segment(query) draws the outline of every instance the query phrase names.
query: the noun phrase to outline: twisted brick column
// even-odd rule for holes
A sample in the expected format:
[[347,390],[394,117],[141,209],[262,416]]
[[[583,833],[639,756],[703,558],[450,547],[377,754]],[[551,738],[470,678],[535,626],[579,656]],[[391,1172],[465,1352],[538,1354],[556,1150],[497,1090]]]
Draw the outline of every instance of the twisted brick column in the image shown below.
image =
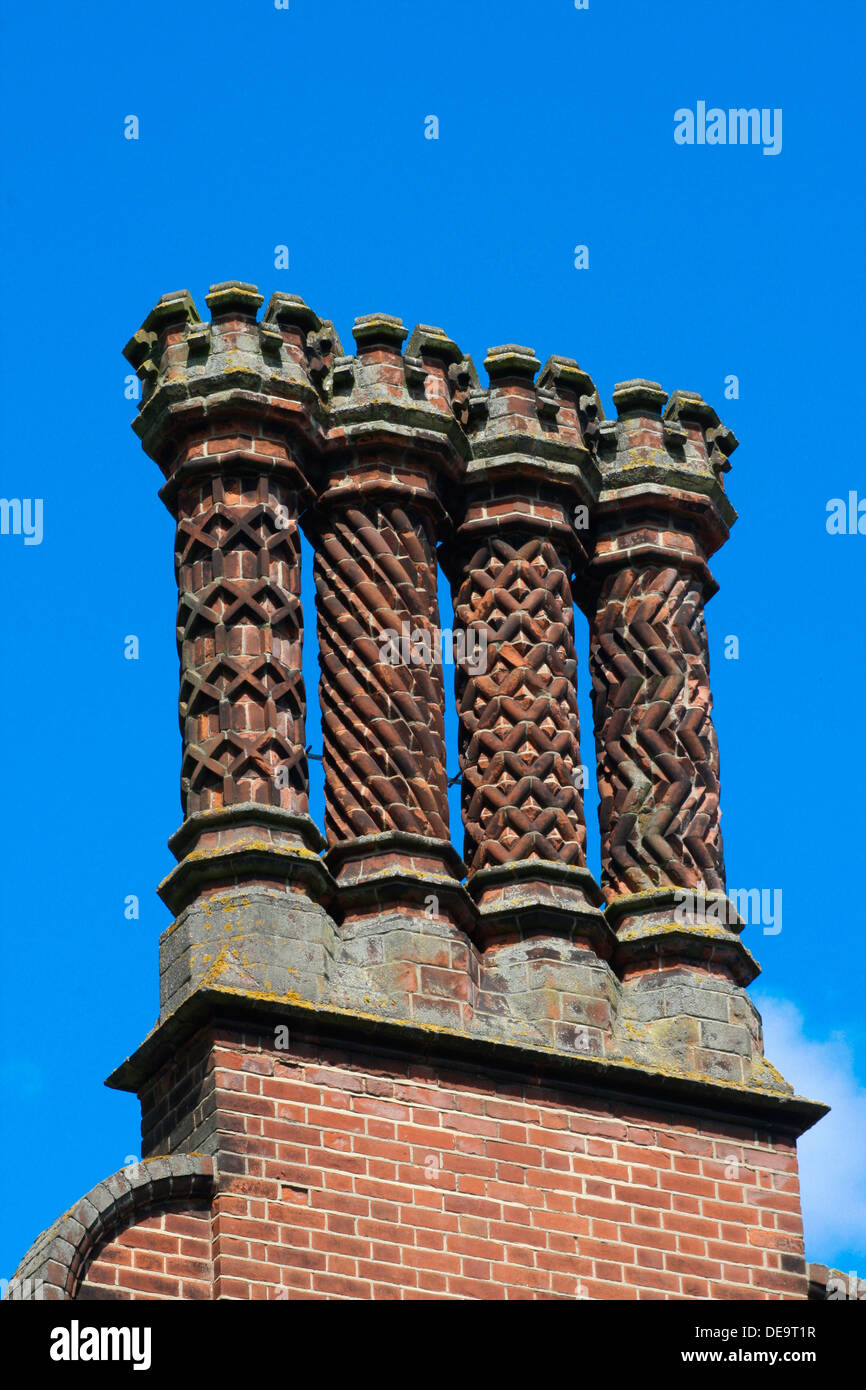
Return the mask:
[[468,550],[454,604],[456,623],[486,657],[484,668],[476,675],[465,659],[458,666],[455,686],[460,727],[460,764],[463,775],[462,802],[466,835],[465,860],[472,871],[534,857],[577,865],[585,865],[585,829],[580,778],[579,721],[576,690],[576,656],[573,640],[572,559],[562,538],[535,534],[516,518],[502,519],[495,513],[486,517],[490,534],[469,533],[477,548]]
[[335,357],[330,380],[330,431],[324,485],[315,510],[304,521],[314,546],[321,676],[327,838],[342,865],[341,847],[373,835],[406,835],[448,842],[447,784],[436,557],[437,530],[443,515],[439,494],[442,476],[455,475],[458,463],[453,440],[459,433],[450,402],[446,366],[458,350],[439,329],[417,328],[410,345],[434,354],[424,360],[401,348],[407,334],[400,319],[375,313],[355,320],[356,358]]
[[[320,651],[327,836],[330,844],[395,830],[447,841],[448,829],[441,661],[412,661],[413,651],[422,654],[425,634],[432,654],[439,621],[436,587],[436,550],[431,515],[410,496],[386,467],[374,463],[359,483],[357,472],[335,479],[321,501],[314,566]],[[397,646],[388,634],[397,634]]]
[[338,883],[332,907],[340,925],[339,963],[356,991],[350,1000],[375,998],[384,1012],[438,1026],[469,1026],[474,983],[464,928],[472,910],[460,881],[466,869],[449,843],[440,621],[437,597],[436,541],[446,519],[440,494],[456,480],[465,443],[456,418],[448,366],[462,354],[441,330],[419,324],[404,355],[406,331],[398,318],[370,314],[355,321],[356,357],[334,357],[329,379],[329,430],[320,496],[302,521],[314,547],[320,663],[328,866]]

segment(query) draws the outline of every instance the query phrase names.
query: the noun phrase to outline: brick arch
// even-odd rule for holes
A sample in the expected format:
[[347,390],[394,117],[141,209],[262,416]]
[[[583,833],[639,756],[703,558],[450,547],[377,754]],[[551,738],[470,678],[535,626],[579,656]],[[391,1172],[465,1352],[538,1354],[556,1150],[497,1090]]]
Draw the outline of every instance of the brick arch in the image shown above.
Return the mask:
[[25,1300],[76,1300],[91,1260],[115,1235],[134,1224],[136,1215],[150,1213],[155,1208],[175,1208],[192,1199],[210,1198],[214,1190],[214,1159],[201,1154],[180,1154],[147,1159],[116,1172],[96,1185],[37,1239],[15,1273],[4,1297]]

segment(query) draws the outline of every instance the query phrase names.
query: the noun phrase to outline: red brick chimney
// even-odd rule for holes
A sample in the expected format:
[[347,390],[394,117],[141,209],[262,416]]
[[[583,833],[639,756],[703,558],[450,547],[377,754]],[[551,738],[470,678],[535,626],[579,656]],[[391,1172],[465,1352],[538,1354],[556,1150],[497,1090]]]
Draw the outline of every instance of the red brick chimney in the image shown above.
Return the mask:
[[[160,940],[161,1010],[157,1026],[108,1081],[141,1097],[143,1161],[103,1181],[35,1242],[15,1278],[49,1298],[807,1298],[795,1141],[827,1108],[798,1096],[763,1056],[760,1022],[744,988],[758,972],[725,889],[704,605],[715,589],[707,564],[735,519],[722,482],[735,441],[700,397],[636,380],[615,388],[618,420],[605,421],[593,382],[571,358],[552,357],[542,371],[531,348],[491,348],[483,390],[472,363],[442,330],[378,314],[355,320],[356,356],[345,356],[333,328],[294,295],[274,295],[262,320],[256,287],[232,282],[212,287],[206,324],[185,292],[163,297],[125,351],[145,384],[136,432],[166,478],[162,495],[176,518],[183,824],[170,841],[179,863],[159,889],[176,918]],[[299,525],[314,546],[327,840],[308,817]],[[602,841],[601,886],[586,867],[574,598],[589,618]],[[465,864],[450,843],[446,785],[459,757]],[[453,653],[460,748],[446,751],[443,715]],[[454,634],[441,634],[436,557],[453,588]]]

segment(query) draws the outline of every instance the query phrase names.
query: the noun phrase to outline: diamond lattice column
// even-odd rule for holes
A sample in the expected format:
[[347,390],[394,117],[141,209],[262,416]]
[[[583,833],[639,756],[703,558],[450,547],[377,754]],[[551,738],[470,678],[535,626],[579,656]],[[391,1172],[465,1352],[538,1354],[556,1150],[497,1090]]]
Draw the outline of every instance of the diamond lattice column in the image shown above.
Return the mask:
[[586,837],[582,800],[569,545],[538,535],[519,516],[497,515],[472,518],[488,521],[487,534],[462,529],[476,544],[461,567],[463,578],[455,597],[455,615],[478,655],[478,661],[463,660],[459,668],[457,687],[467,862],[473,871],[532,858],[584,866]]
[[610,955],[611,939],[598,908],[601,896],[586,865],[572,581],[587,559],[584,544],[597,477],[582,431],[599,409],[593,383],[572,360],[552,358],[535,386],[539,363],[530,349],[509,345],[491,350],[485,362],[491,384],[488,392],[469,393],[468,404],[472,456],[456,511],[456,531],[448,562],[454,597],[455,628],[462,642],[456,677],[468,889],[479,907],[476,936],[507,981],[514,1009],[544,1023],[553,1042],[601,1051],[613,1001],[614,983],[599,959]]
[[301,665],[303,626],[300,605],[300,562],[297,517],[300,481],[278,452],[266,461],[286,464],[284,476],[266,470],[265,455],[258,461],[220,458],[220,473],[170,490],[177,521],[176,566],[179,593],[178,643],[181,665],[180,711],[183,731],[182,798],[187,815],[252,803],[277,807],[303,817],[308,809],[305,746],[305,699]]

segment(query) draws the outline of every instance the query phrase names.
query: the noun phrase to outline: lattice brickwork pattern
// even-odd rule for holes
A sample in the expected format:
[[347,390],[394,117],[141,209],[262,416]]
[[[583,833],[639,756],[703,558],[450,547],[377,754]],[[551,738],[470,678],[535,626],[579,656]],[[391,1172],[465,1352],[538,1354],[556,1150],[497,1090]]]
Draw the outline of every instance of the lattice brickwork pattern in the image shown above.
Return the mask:
[[463,816],[466,833],[465,859],[472,870],[532,857],[585,865],[585,832],[580,785],[579,717],[576,694],[572,599],[568,566],[549,538],[508,535],[487,538],[467,560],[462,582],[455,597],[455,620],[486,645],[486,671],[473,675],[463,663],[458,669],[456,687],[460,729],[460,763],[463,776]]
[[307,775],[303,757],[305,704],[301,657],[303,632],[300,599],[300,564],[295,497],[273,474],[237,474],[211,478],[180,490],[175,561],[179,592],[177,633],[181,665],[180,714],[184,742],[182,794],[186,814],[247,802],[260,802],[300,813],[307,811]]

